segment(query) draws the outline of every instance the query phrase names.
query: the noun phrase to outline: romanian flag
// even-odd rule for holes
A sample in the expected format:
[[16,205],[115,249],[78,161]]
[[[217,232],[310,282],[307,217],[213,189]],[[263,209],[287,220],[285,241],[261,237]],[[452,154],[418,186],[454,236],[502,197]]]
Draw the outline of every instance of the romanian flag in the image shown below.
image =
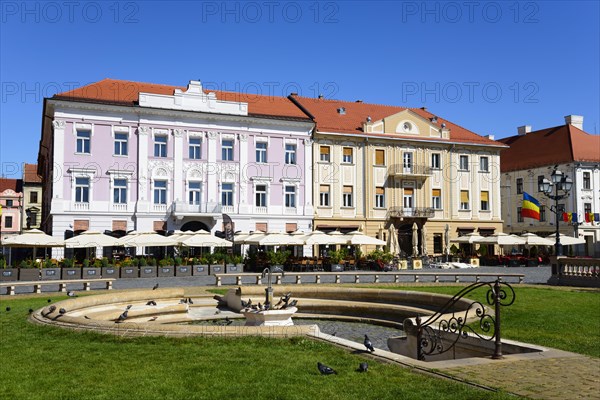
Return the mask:
[[585,218],[586,222],[593,222],[597,219],[594,217],[598,214],[590,213],[585,213]]
[[563,215],[563,221],[566,222],[573,222],[577,223],[578,221],[578,217],[577,213],[568,212],[563,212],[562,217]]
[[539,201],[527,193],[523,191],[523,200],[522,205],[521,214],[523,218],[530,218],[535,219],[539,221],[540,217],[540,205]]

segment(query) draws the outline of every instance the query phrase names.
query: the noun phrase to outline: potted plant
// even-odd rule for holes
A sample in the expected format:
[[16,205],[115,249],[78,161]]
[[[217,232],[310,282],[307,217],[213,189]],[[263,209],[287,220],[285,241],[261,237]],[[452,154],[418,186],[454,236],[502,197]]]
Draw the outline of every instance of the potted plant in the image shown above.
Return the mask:
[[175,271],[174,261],[171,257],[167,257],[159,261],[158,276],[159,277],[173,277],[175,273],[174,271]]
[[342,264],[342,260],[344,259],[342,250],[337,250],[339,251],[333,251],[329,252],[330,267],[330,271],[333,272],[340,272],[344,271],[344,264]]
[[[75,266],[74,260],[66,257],[63,261],[61,276],[61,279],[81,279],[82,275],[82,267]],[[88,263],[90,262],[86,259],[83,261]]]
[[134,263],[131,259],[127,258],[125,258],[121,263],[120,273],[120,277],[129,279],[130,278],[138,278],[139,276],[139,267],[137,266],[137,262]]
[[85,259],[84,262],[82,272],[82,277],[85,279],[99,279],[101,276],[101,269],[102,265],[100,259],[94,259],[93,263],[90,264],[89,260]]
[[156,264],[154,261],[154,265],[149,265],[149,264],[148,260],[144,257],[142,257],[138,260],[138,264],[140,269],[140,277],[143,278],[154,278],[158,276]]
[[195,258],[192,262],[193,266],[193,270],[192,273],[194,276],[201,275],[208,275],[209,271],[210,258],[210,254],[206,254],[208,255],[204,255],[199,258]]
[[234,273],[243,272],[243,268],[244,266],[243,261],[243,257],[240,255],[230,255],[228,258],[228,262],[226,265],[226,273]]
[[[46,259],[42,265],[41,270],[32,264],[31,267],[37,270],[37,274],[40,275],[42,280],[60,280],[62,268],[58,265],[63,263],[53,259]],[[20,275],[27,274],[35,274],[35,272],[22,270]],[[24,279],[20,278],[22,280],[31,280],[26,277]],[[72,259],[65,259],[67,260],[72,263]],[[40,279],[39,277],[32,280]]]
[[210,259],[210,267],[209,274],[222,273],[226,272],[225,271],[224,264],[223,266],[224,260],[224,255],[220,252],[216,252],[214,253],[213,253]]
[[191,267],[187,265],[181,257],[175,257],[174,261],[175,263],[175,275],[178,276],[191,276],[192,272],[192,271]]
[[285,251],[279,250],[277,251],[267,251],[267,257],[268,261],[271,268],[279,267],[283,270],[285,264],[291,253],[290,251]]
[[119,276],[119,272],[118,268],[113,265],[109,262],[108,258],[104,257],[100,260],[101,266],[101,273],[102,277],[107,278],[118,278]]
[[7,268],[6,261],[2,258],[0,258],[0,282],[5,281],[14,281],[18,280],[19,270],[18,268]]

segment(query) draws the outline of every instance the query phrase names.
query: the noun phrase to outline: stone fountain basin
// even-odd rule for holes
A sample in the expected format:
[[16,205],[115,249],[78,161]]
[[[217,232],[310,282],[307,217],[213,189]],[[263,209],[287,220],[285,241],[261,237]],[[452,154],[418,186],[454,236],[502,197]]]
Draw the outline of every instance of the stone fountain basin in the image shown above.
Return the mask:
[[289,326],[294,325],[291,316],[299,310],[295,307],[288,307],[290,308],[275,310],[259,311],[251,310],[242,312],[246,319],[245,326]]

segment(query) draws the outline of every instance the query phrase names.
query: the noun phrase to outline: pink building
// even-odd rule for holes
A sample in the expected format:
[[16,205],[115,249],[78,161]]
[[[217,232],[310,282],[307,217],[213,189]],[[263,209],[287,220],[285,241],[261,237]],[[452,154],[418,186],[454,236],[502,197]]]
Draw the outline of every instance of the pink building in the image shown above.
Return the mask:
[[230,215],[235,224],[235,230],[250,231],[259,228],[274,231],[310,230],[313,215],[311,175],[312,161],[310,135],[315,124],[286,98],[226,92],[206,92],[199,81],[190,81],[187,88],[108,79],[45,99],[42,135],[38,163],[43,182],[43,230],[61,238],[70,231],[93,230],[123,232],[134,229],[140,231],[196,230],[201,228],[211,231],[222,230],[222,213]]
[[0,235],[3,239],[7,236],[19,234],[21,231],[22,207],[23,203],[22,182],[20,179],[12,179],[0,178],[0,198],[1,214]]

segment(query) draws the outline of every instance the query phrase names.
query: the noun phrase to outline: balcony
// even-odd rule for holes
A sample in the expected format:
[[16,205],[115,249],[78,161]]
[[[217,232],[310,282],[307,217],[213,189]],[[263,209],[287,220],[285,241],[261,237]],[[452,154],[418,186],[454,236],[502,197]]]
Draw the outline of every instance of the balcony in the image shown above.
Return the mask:
[[195,204],[190,204],[186,202],[174,202],[171,207],[171,212],[173,216],[182,218],[186,216],[192,216],[200,214],[205,215],[216,215],[221,214],[222,210],[221,204],[214,202]]
[[432,218],[434,215],[434,208],[423,208],[415,207],[411,208],[395,207],[390,207],[387,212],[386,219],[395,218],[405,218],[403,217],[412,218]]
[[268,214],[268,209],[267,207],[263,207],[255,206],[254,209],[254,213],[257,214],[264,214],[262,215]]
[[398,176],[419,177],[426,178],[432,175],[432,168],[428,165],[412,163],[408,165],[402,164],[393,164],[388,167],[388,175],[393,176]]
[[90,203],[86,202],[76,202],[72,203],[72,210],[75,211],[88,211],[90,208]]

